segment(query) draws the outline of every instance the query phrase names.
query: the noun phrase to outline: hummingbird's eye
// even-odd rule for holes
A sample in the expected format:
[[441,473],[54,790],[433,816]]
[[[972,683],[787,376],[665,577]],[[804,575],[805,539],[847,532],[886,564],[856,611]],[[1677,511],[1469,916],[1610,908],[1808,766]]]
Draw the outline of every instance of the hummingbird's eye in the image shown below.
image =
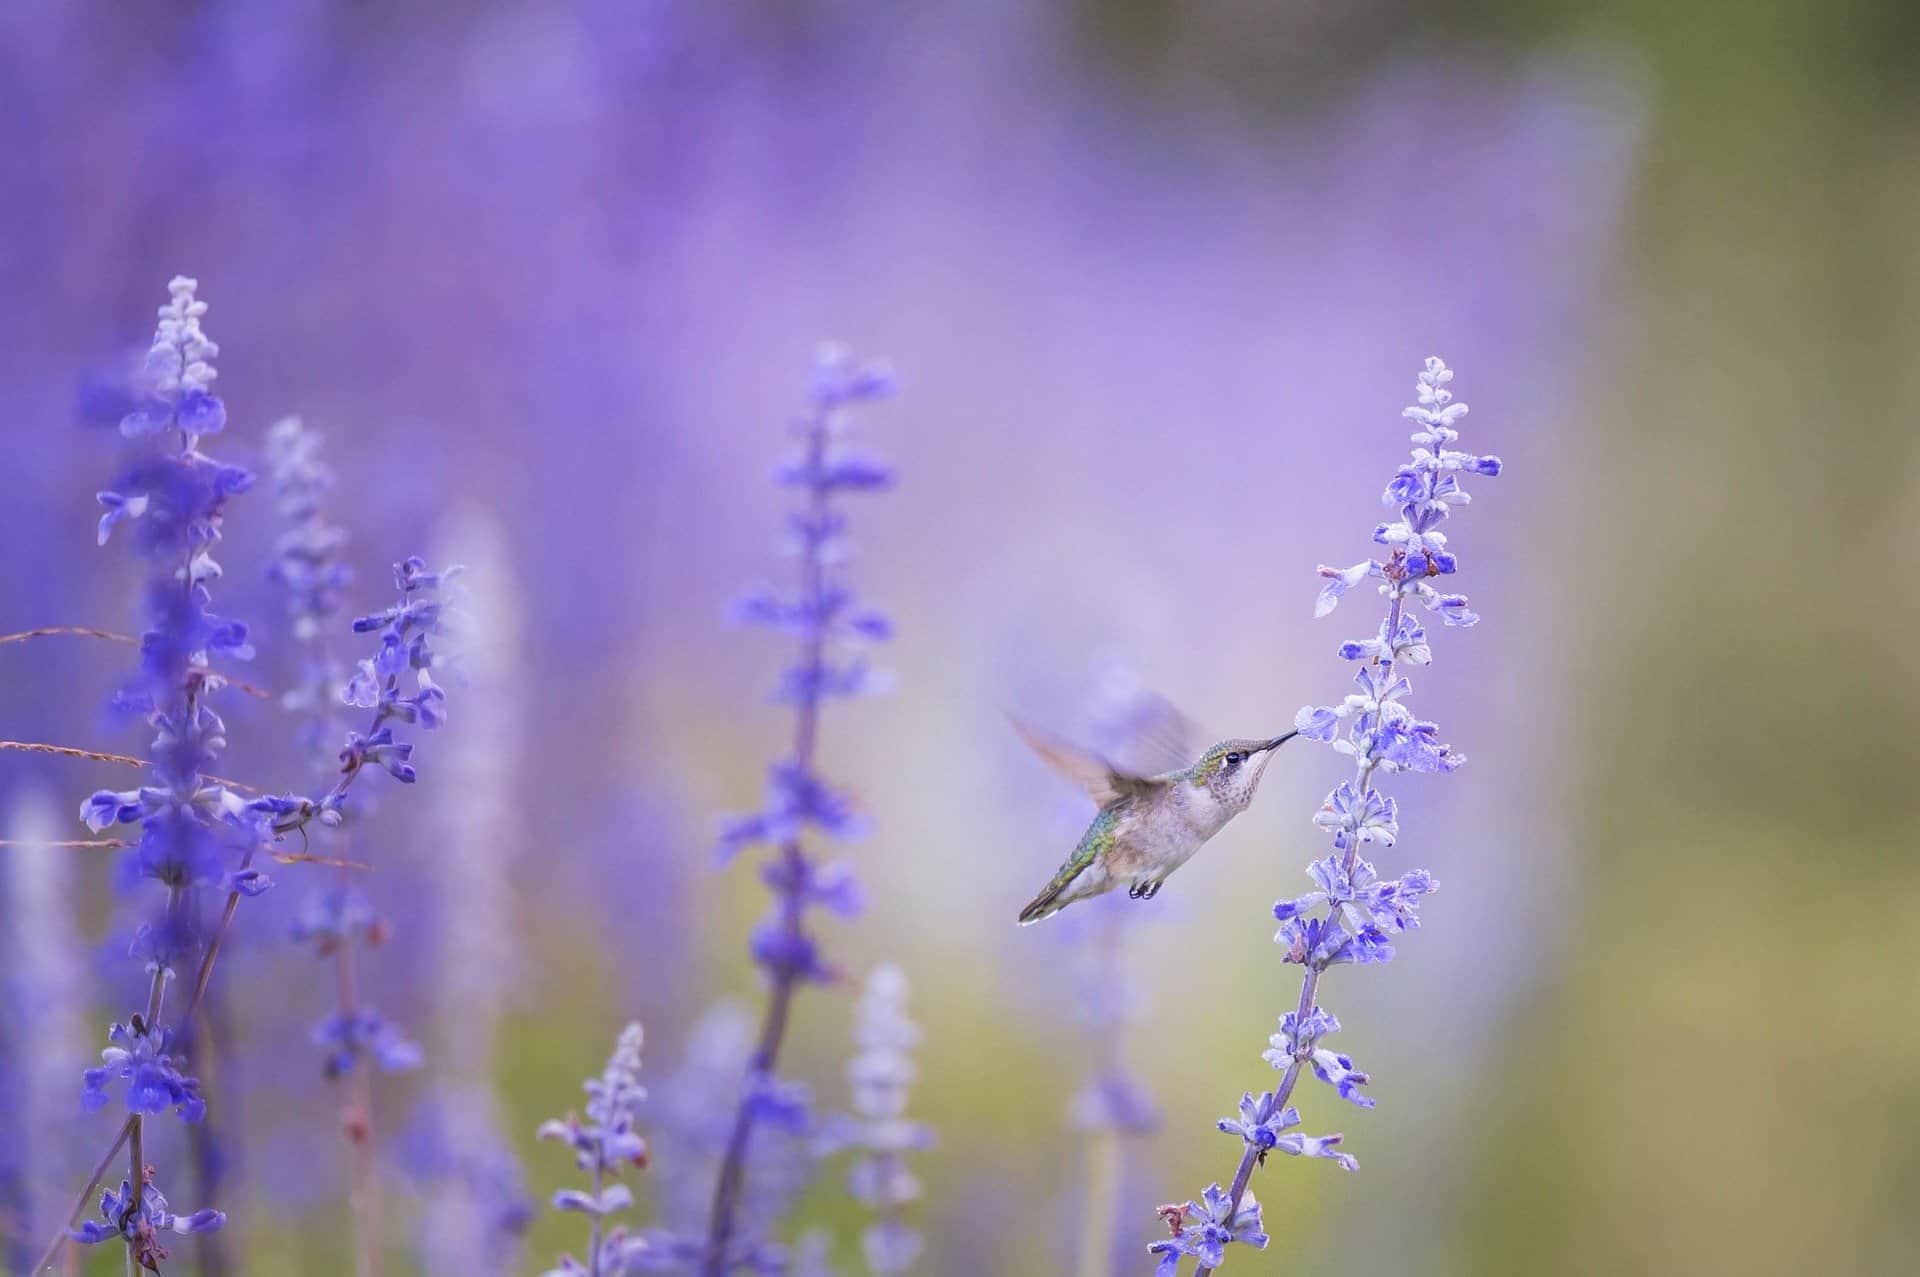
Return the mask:
[[1226,764],[1230,767],[1236,766],[1242,762],[1245,756],[1242,753],[1236,751],[1228,753],[1225,757]]

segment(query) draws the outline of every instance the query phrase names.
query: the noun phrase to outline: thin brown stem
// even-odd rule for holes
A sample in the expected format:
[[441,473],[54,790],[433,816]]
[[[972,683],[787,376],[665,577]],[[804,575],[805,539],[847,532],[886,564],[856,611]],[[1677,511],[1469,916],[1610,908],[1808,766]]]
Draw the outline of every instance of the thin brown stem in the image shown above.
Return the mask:
[[123,1124],[116,1138],[93,1168],[88,1179],[76,1196],[67,1216],[66,1225],[50,1243],[31,1271],[36,1274],[51,1266],[71,1240],[67,1230],[76,1227],[91,1200],[93,1194],[121,1149],[131,1137],[136,1119],[130,1116]]
[[[194,1199],[198,1204],[222,1201],[230,1166],[221,1154],[221,1143],[232,1134],[221,1126],[223,1122],[234,1122],[237,1129],[245,1126],[233,1096],[228,1094],[220,1109],[187,1126],[186,1134],[195,1187]],[[209,1093],[225,1094],[226,1068],[232,1057],[226,1046],[231,1040],[220,991],[210,989],[200,1013],[190,1024],[192,1070]],[[225,1230],[210,1230],[195,1235],[196,1277],[227,1277],[232,1267]]]
[[[0,750],[38,753],[144,768],[155,766],[151,761],[133,756],[95,751],[44,743],[0,740]],[[203,779],[244,793],[259,794],[265,792],[258,787],[224,777],[208,774]]]
[[[124,839],[60,840],[55,841],[0,839],[0,849],[37,848],[60,849],[127,849],[138,845],[137,841]],[[275,863],[286,865],[309,864],[353,869],[370,872],[373,868],[367,863],[323,856],[306,852],[276,852],[267,853]]]
[[[702,1268],[703,1277],[723,1277],[729,1268],[725,1259],[732,1239],[739,1199],[743,1189],[755,1111],[751,1096],[742,1096],[717,1177]],[[756,1048],[748,1063],[747,1084],[750,1088],[771,1075],[777,1064],[796,987],[795,973],[777,967]],[[799,893],[807,865],[797,837],[780,847],[789,887],[782,901],[782,924],[791,935],[801,931],[803,902]],[[818,737],[819,701],[817,691],[798,700],[792,757],[794,768],[810,773]],[[802,607],[816,613],[825,587],[825,568],[817,541],[811,541],[802,566]],[[801,668],[817,676],[826,654],[823,630],[815,625],[802,643]],[[808,443],[808,469],[816,472],[823,463],[828,439],[824,418],[815,421]],[[816,486],[810,498],[809,515],[813,527],[822,527],[829,511],[828,492]]]
[[[122,1227],[128,1217],[137,1214],[144,1199],[145,1167],[143,1152],[143,1139],[144,1123],[141,1114],[132,1115],[129,1148],[131,1195],[122,1205]],[[125,1245],[125,1277],[141,1277],[140,1271],[141,1265],[133,1244]]]
[[53,636],[75,636],[90,637],[130,646],[138,646],[139,640],[131,636],[89,627],[69,626],[48,626],[0,635],[0,645],[22,642],[37,638]]
[[[89,637],[124,645],[138,647],[141,641],[136,637],[89,627],[71,626],[49,626],[0,635],[0,646],[44,637],[59,636],[72,636]],[[216,675],[225,683],[256,699],[271,699],[274,694],[266,689],[226,675]]]
[[[356,1277],[376,1277],[379,1225],[376,1167],[374,1156],[373,1098],[370,1061],[362,1060],[353,1063],[347,1078],[347,1094],[340,1111],[341,1126],[350,1146],[349,1204],[353,1222],[353,1252]],[[334,947],[337,999],[340,1012],[350,1024],[358,1011],[355,953],[351,937],[347,937]],[[342,869],[342,884],[351,882],[350,870]]]
[[88,1179],[76,1196],[67,1215],[66,1226],[51,1242],[31,1272],[38,1273],[52,1265],[61,1251],[71,1240],[66,1230],[76,1227],[113,1160],[131,1137],[135,1127],[135,1118],[130,1116],[123,1124],[116,1138],[93,1168]]
[[106,762],[142,768],[152,766],[147,760],[132,756],[94,751],[43,743],[0,740],[0,750],[39,753],[91,761]]

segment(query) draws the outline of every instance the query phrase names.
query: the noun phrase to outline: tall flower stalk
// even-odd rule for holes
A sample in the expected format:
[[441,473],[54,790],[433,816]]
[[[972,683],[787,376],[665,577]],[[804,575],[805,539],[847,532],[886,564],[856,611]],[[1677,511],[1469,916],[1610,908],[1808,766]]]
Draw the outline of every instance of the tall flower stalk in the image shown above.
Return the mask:
[[877,679],[862,657],[841,652],[852,644],[887,639],[892,627],[882,614],[860,604],[841,574],[846,521],[835,502],[843,494],[884,490],[893,484],[889,466],[850,447],[851,408],[882,398],[892,390],[891,376],[879,365],[860,366],[841,348],[827,347],[815,357],[810,411],[798,425],[799,454],[777,472],[777,483],[802,495],[802,506],[788,517],[792,543],[800,563],[799,593],[787,596],[768,588],[751,593],[740,606],[741,618],[787,632],[798,641],[798,659],[787,668],[774,695],[795,711],[789,755],[771,768],[765,809],[728,822],[719,847],[723,863],[749,844],[770,843],[776,851],[761,873],[774,898],[772,910],[753,932],[752,953],[769,984],[768,1001],[718,1173],[706,1233],[701,1271],[708,1277],[719,1277],[751,1260],[739,1241],[739,1211],[755,1127],[765,1121],[800,1128],[808,1119],[800,1090],[780,1083],[776,1071],[795,993],[805,984],[831,980],[835,972],[822,958],[808,926],[808,910],[818,906],[849,917],[861,906],[858,887],[846,865],[819,866],[802,846],[806,828],[842,838],[858,827],[852,801],[816,772],[820,711],[828,698],[872,691]]
[[[155,731],[151,760],[39,745],[23,748],[147,767],[152,783],[130,791],[97,791],[82,805],[81,818],[96,832],[121,824],[139,828],[123,877],[131,884],[152,880],[167,888],[157,919],[139,928],[132,948],[151,980],[143,1008],[111,1028],[102,1067],[87,1071],[82,1103],[91,1111],[105,1107],[120,1086],[129,1115],[82,1188],[68,1217],[74,1223],[124,1147],[128,1176],[100,1198],[100,1217],[55,1238],[35,1264],[35,1272],[52,1263],[69,1237],[87,1245],[118,1238],[125,1243],[129,1277],[165,1257],[164,1232],[195,1233],[221,1228],[226,1216],[210,1207],[182,1215],[171,1210],[145,1160],[144,1121],[169,1109],[194,1122],[206,1112],[199,1081],[183,1070],[181,1055],[241,898],[260,894],[272,884],[253,862],[262,854],[279,857],[286,838],[346,821],[348,792],[370,765],[412,784],[411,743],[397,738],[395,724],[436,727],[443,717],[444,695],[429,675],[444,606],[437,592],[454,570],[434,574],[417,558],[396,565],[399,603],[353,622],[356,633],[378,633],[378,649],[342,693],[348,704],[372,711],[366,732],[348,731],[335,777],[319,793],[243,796],[260,791],[212,776],[210,769],[226,742],[224,725],[208,701],[231,681],[212,661],[252,657],[245,626],[212,614],[210,588],[221,572],[213,557],[228,500],[252,487],[253,475],[202,453],[201,440],[225,427],[226,408],[210,390],[217,347],[201,330],[195,280],[173,279],[147,361],[147,383],[139,404],[120,425],[141,449],[116,489],[100,493],[99,542],[129,524],[138,550],[151,564],[139,672],[118,703],[144,715]],[[341,1016],[326,1036],[335,1060],[390,1053],[394,1042],[375,1019]],[[210,927],[192,894],[216,889],[226,896]],[[163,1024],[171,983],[190,969],[173,1026]]]
[[868,1271],[876,1277],[897,1277],[910,1271],[923,1249],[923,1239],[907,1222],[906,1211],[920,1195],[920,1185],[906,1155],[932,1147],[932,1130],[906,1116],[910,1088],[919,1074],[913,1055],[920,1042],[920,1031],[906,1013],[907,977],[895,966],[882,966],[871,972],[855,1013],[854,1037],[857,1049],[847,1069],[852,1092],[852,1113],[840,1123],[831,1144],[856,1151],[847,1179],[849,1192],[875,1215],[862,1237],[862,1249]]
[[1219,1121],[1218,1128],[1241,1139],[1242,1154],[1229,1188],[1211,1185],[1199,1201],[1161,1208],[1171,1236],[1149,1248],[1160,1257],[1158,1277],[1176,1275],[1185,1257],[1197,1259],[1196,1277],[1206,1277],[1222,1264],[1226,1246],[1235,1242],[1259,1249],[1267,1243],[1259,1205],[1248,1185],[1270,1152],[1327,1158],[1352,1171],[1358,1164],[1339,1148],[1342,1135],[1309,1136],[1293,1130],[1302,1120],[1290,1103],[1299,1080],[1309,1072],[1345,1100],[1367,1109],[1375,1102],[1361,1090],[1370,1080],[1349,1057],[1323,1044],[1340,1022],[1317,1001],[1322,979],[1334,965],[1383,963],[1394,957],[1393,936],[1418,927],[1418,903],[1438,886],[1424,869],[1385,880],[1359,852],[1367,842],[1391,848],[1398,838],[1396,801],[1376,788],[1375,779],[1400,772],[1450,773],[1466,760],[1439,741],[1436,724],[1416,719],[1403,703],[1413,690],[1404,670],[1429,664],[1432,652],[1414,605],[1448,626],[1469,627],[1479,620],[1463,596],[1436,585],[1459,568],[1441,528],[1453,509],[1470,500],[1458,481],[1463,474],[1498,475],[1501,461],[1452,449],[1467,405],[1452,401],[1450,368],[1431,357],[1417,379],[1417,403],[1402,414],[1415,424],[1412,455],[1387,485],[1382,500],[1399,517],[1377,524],[1372,537],[1385,554],[1344,568],[1323,567],[1315,617],[1328,615],[1344,594],[1365,582],[1375,582],[1386,613],[1373,637],[1341,643],[1339,657],[1358,664],[1354,692],[1337,705],[1305,707],[1295,718],[1301,736],[1331,745],[1354,762],[1354,775],[1330,792],[1312,821],[1332,839],[1332,853],[1308,867],[1317,890],[1274,906],[1285,961],[1303,967],[1302,987],[1296,1006],[1282,1016],[1263,1058],[1282,1074],[1276,1089],[1243,1095],[1237,1116]]
[[144,1007],[112,1026],[101,1066],[87,1071],[82,1103],[90,1112],[106,1107],[117,1084],[124,1084],[128,1176],[101,1199],[99,1220],[87,1221],[72,1235],[83,1244],[122,1240],[128,1274],[155,1268],[168,1252],[159,1234],[217,1230],[226,1216],[210,1207],[182,1216],[171,1211],[145,1159],[145,1121],[170,1109],[195,1122],[206,1112],[198,1081],[181,1070],[186,1008],[170,1027],[163,1023],[170,984],[204,947],[194,893],[225,884],[233,895],[256,894],[269,884],[251,865],[252,854],[270,838],[260,812],[208,773],[225,742],[225,726],[210,703],[225,682],[212,661],[251,658],[246,627],[211,612],[211,586],[221,574],[214,556],[228,500],[251,487],[252,475],[204,454],[200,442],[225,427],[226,408],[211,391],[218,348],[200,326],[207,308],[191,278],[173,278],[146,361],[146,394],[120,427],[141,451],[116,489],[101,493],[100,543],[121,523],[130,523],[135,546],[150,565],[139,671],[119,699],[153,728],[151,784],[128,792],[98,791],[81,807],[82,818],[97,832],[117,823],[140,829],[125,875],[130,882],[151,880],[166,891],[160,913],[136,932],[133,951],[150,978]]
[[609,1225],[609,1218],[633,1207],[632,1190],[617,1178],[627,1166],[642,1167],[647,1163],[647,1145],[636,1130],[639,1107],[647,1095],[639,1080],[644,1033],[637,1020],[623,1029],[601,1076],[583,1083],[588,1097],[584,1117],[570,1112],[565,1118],[550,1120],[539,1127],[538,1138],[562,1141],[574,1150],[576,1167],[590,1176],[590,1188],[557,1190],[552,1200],[556,1209],[584,1214],[590,1223],[586,1261],[565,1254],[543,1277],[620,1277],[640,1271],[638,1265],[647,1245],[621,1225]]
[[506,531],[493,517],[476,511],[461,518],[440,540],[459,549],[480,589],[471,593],[462,617],[457,663],[468,694],[461,729],[448,744],[445,784],[436,792],[434,827],[459,860],[460,872],[443,877],[434,935],[433,990],[437,1031],[431,1042],[433,1143],[425,1214],[418,1232],[423,1270],[486,1277],[519,1272],[520,1238],[532,1216],[519,1164],[502,1132],[497,1076],[503,1022],[521,963],[514,946],[516,859],[529,840],[515,783],[528,766],[520,611],[523,601],[512,572]]
[[[277,422],[268,433],[268,452],[278,510],[286,525],[278,539],[269,577],[286,593],[291,630],[301,649],[301,673],[282,704],[300,716],[299,739],[322,785],[335,768],[329,743],[336,738],[344,681],[329,642],[354,576],[344,559],[347,534],[327,520],[325,505],[333,485],[333,474],[320,458],[321,437],[294,416]],[[354,1222],[352,1251],[356,1277],[373,1277],[377,1270],[379,1212],[372,1069],[354,1067],[360,1056],[370,1054],[385,1068],[409,1068],[419,1064],[419,1052],[364,1003],[357,948],[381,942],[387,928],[357,884],[352,859],[341,856],[333,885],[309,893],[296,919],[291,938],[331,964],[336,1009],[314,1029],[314,1041],[325,1051],[324,1072],[344,1085],[339,1126],[348,1143],[350,1171],[349,1208]]]

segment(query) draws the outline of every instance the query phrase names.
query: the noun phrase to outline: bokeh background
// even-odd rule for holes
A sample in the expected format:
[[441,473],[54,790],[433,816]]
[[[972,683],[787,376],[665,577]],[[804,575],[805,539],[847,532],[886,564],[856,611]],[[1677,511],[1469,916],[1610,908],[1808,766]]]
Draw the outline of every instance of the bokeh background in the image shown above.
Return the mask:
[[[1257,1056],[1298,984],[1270,942],[1272,899],[1299,892],[1335,755],[1290,746],[1253,807],[1149,905],[1020,931],[1011,922],[1087,815],[1011,736],[1004,712],[1090,733],[1118,685],[1157,688],[1219,734],[1262,734],[1342,690],[1344,621],[1311,622],[1314,565],[1362,557],[1420,358],[1440,352],[1458,369],[1469,445],[1508,462],[1455,528],[1481,627],[1444,633],[1418,699],[1473,764],[1401,785],[1404,837],[1384,863],[1432,867],[1444,886],[1390,968],[1337,972],[1327,991],[1381,1106],[1336,1112],[1323,1087],[1304,1092],[1310,1129],[1343,1128],[1362,1173],[1285,1162],[1257,1178],[1275,1244],[1232,1270],[1325,1273],[1907,1272],[1920,1242],[1920,884],[1911,767],[1920,705],[1905,671],[1920,490],[1920,147],[1915,8],[1888,0],[1831,3],[930,3],[116,4],[18,0],[0,11],[5,459],[0,469],[0,627],[133,624],[134,568],[93,544],[94,492],[111,475],[116,391],[174,272],[199,277],[233,422],[223,452],[258,464],[266,425],[292,411],[326,435],[366,604],[380,601],[386,563],[418,549],[471,562],[479,647],[417,793],[387,794],[357,843],[396,933],[367,963],[371,994],[427,1046],[428,1069],[379,1082],[386,1273],[425,1272],[464,1191],[542,1201],[572,1170],[534,1126],[574,1105],[627,1017],[646,1022],[650,1081],[727,1056],[727,1002],[758,1009],[744,938],[762,902],[749,866],[712,867],[716,819],[753,804],[786,729],[762,693],[785,653],[724,619],[743,584],[782,577],[774,465],[820,338],[892,358],[903,393],[866,420],[903,482],[855,509],[859,584],[897,618],[893,693],[830,714],[825,757],[873,817],[856,859],[874,903],[828,942],[851,972],[898,962],[927,1037],[915,1109],[941,1131],[920,1211],[931,1273],[1144,1273],[1155,1207],[1230,1175],[1236,1150],[1211,1124],[1271,1074]],[[181,1272],[344,1273],[344,1149],[306,1027],[330,1008],[327,971],[283,938],[306,869],[287,868],[223,960],[214,1150],[161,1145],[184,1205],[210,1176],[233,1220],[216,1255],[180,1247]],[[77,1112],[78,1077],[130,980],[105,860],[7,852],[3,953],[17,978],[0,1029],[0,1232],[41,1234],[112,1129]],[[140,740],[103,711],[123,650],[55,639],[0,648],[0,735],[119,750]],[[1084,1246],[1099,1151],[1070,1122],[1071,1096],[1118,1058],[1155,1102],[1157,1128],[1121,1143],[1106,1257]],[[261,493],[229,518],[225,609],[256,624],[262,682],[291,678],[295,659],[264,576],[277,519]],[[76,837],[75,804],[111,772],[0,757],[0,817],[13,837]],[[809,993],[797,1016],[789,1071],[842,1102],[852,988]],[[300,776],[286,716],[244,699],[230,708],[231,770],[270,785]],[[829,1170],[792,1216],[852,1271],[859,1220]],[[577,1221],[542,1209],[496,1271],[533,1273],[579,1239]],[[453,1175],[432,1149],[462,1114],[499,1136],[486,1177]],[[649,1221],[688,1191],[665,1155],[638,1184]]]

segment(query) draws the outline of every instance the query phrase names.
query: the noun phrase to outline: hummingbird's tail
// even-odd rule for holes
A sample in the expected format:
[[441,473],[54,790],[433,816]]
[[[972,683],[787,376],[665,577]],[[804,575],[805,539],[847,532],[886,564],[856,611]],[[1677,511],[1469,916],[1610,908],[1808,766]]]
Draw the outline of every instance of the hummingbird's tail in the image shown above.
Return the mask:
[[1054,914],[1079,897],[1066,895],[1068,889],[1087,866],[1069,862],[1041,892],[1020,913],[1018,919],[1020,926],[1030,925]]
[[1049,888],[1026,906],[1019,914],[1018,921],[1021,926],[1033,924],[1059,911],[1066,903],[1058,898],[1062,893],[1062,888]]

